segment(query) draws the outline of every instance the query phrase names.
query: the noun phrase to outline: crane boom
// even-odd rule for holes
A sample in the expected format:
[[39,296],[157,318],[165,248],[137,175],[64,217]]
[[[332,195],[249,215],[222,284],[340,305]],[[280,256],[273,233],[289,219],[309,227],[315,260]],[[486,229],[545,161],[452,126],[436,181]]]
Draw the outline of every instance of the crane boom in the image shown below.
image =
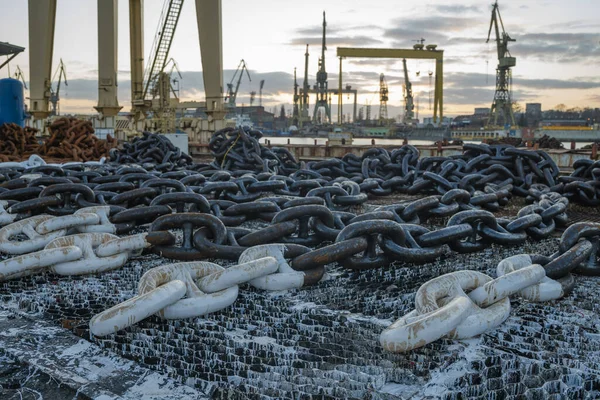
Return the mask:
[[157,86],[160,75],[163,72],[168,61],[168,56],[180,15],[184,0],[165,0],[156,35],[150,55],[152,56],[145,70],[143,99],[150,98],[156,94],[155,86]]
[[388,118],[387,107],[387,102],[389,99],[388,95],[389,91],[388,90],[388,86],[383,73],[380,73],[380,102],[379,117],[379,121],[381,124],[385,124]]
[[262,80],[260,81],[259,94],[259,106],[262,106],[262,94],[265,81],[266,80]]
[[28,89],[24,75],[24,73],[18,64],[14,75],[15,79],[20,80],[21,80],[24,86],[24,89]]
[[414,104],[412,88],[412,84],[409,79],[408,71],[407,66],[406,59],[403,59],[403,64],[405,80],[405,111],[403,121],[405,123],[411,123],[414,119]]
[[511,89],[512,81],[512,76],[511,67],[516,67],[516,58],[512,57],[508,49],[508,43],[517,41],[511,38],[505,30],[497,0],[493,5],[488,37],[486,42],[489,42],[491,36],[492,28],[495,28],[498,59],[498,64],[496,72],[496,90],[490,112],[490,117],[488,121],[488,126],[497,126],[501,115],[503,116],[505,125],[515,125],[514,113],[512,107]]
[[59,115],[58,103],[60,99],[60,91],[62,79],[64,76],[64,82],[65,86],[68,86],[67,78],[66,73],[66,68],[63,61],[61,57],[59,65],[51,81],[55,81],[58,74],[58,80],[55,92],[51,88],[50,100],[52,107],[51,115]]
[[[248,77],[249,81],[251,81],[250,75],[244,60],[242,59],[232,78],[231,82],[227,84],[228,88],[228,95],[225,97],[228,101],[228,107],[235,108],[237,95],[240,86],[244,71],[245,71]],[[233,89],[233,83],[237,75],[238,79],[236,84],[234,91]]]

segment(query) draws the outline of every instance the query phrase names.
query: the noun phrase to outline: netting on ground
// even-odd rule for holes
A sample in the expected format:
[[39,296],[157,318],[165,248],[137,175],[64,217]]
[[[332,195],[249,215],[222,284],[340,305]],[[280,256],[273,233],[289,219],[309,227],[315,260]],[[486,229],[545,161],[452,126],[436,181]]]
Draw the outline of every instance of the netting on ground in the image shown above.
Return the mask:
[[[435,262],[419,266],[395,263],[384,269],[354,272],[329,265],[327,278],[316,286],[282,293],[268,293],[245,286],[233,306],[202,318],[168,321],[152,317],[128,329],[94,341],[102,347],[198,388],[215,398],[255,398],[326,399],[330,398],[381,399],[422,398],[462,399],[554,399],[597,398],[600,394],[600,327],[599,308],[600,282],[593,278],[577,277],[574,293],[562,300],[540,304],[513,299],[511,317],[498,328],[477,338],[461,341],[442,340],[403,355],[384,352],[377,339],[384,328],[413,308],[415,292],[421,284],[441,274],[464,269],[477,270],[495,276],[495,267],[502,258],[521,253],[551,254],[557,247],[557,238],[537,242],[526,242],[518,247],[495,246],[480,253],[468,255],[450,254]],[[88,322],[93,315],[136,294],[138,280],[144,272],[167,261],[151,254],[129,262],[124,268],[95,276],[59,277],[47,274],[0,283],[2,304],[35,314],[41,318],[51,318],[81,337],[89,339]]]

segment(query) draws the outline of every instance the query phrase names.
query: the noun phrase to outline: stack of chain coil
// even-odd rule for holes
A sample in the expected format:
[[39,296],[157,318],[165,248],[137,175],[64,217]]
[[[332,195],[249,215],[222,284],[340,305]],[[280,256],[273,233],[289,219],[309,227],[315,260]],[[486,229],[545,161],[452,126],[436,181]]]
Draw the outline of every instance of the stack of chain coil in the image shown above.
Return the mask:
[[237,128],[226,128],[215,133],[212,137],[209,143],[209,147],[215,158],[214,166],[228,170],[238,171],[240,170],[258,173],[263,172],[269,172],[280,173],[287,175],[298,170],[300,165],[291,154],[286,149],[277,147],[269,149],[260,144],[259,139],[263,136],[260,131],[251,129],[247,127],[241,127]]
[[36,129],[28,127],[23,128],[14,124],[5,124],[0,127],[0,161],[4,162],[13,161],[20,161],[32,155],[42,156],[47,160],[62,162],[72,161],[77,162],[93,161],[108,156],[109,151],[117,146],[117,141],[109,135],[106,140],[100,140],[94,134],[92,122],[69,117],[63,117],[55,120],[48,128],[50,136],[39,141],[35,136],[39,133]]
[[110,160],[119,164],[135,163],[143,165],[148,164],[159,170],[178,168],[191,166],[193,162],[190,156],[184,153],[178,148],[168,139],[164,136],[148,132],[144,132],[141,137],[135,137],[132,142],[128,142],[124,143],[122,149],[113,149],[110,153]]
[[24,158],[34,153],[37,149],[39,145],[36,136],[37,130],[33,128],[27,127],[23,128],[16,124],[13,123],[9,124],[4,124],[0,126],[0,162],[15,161],[20,161]]

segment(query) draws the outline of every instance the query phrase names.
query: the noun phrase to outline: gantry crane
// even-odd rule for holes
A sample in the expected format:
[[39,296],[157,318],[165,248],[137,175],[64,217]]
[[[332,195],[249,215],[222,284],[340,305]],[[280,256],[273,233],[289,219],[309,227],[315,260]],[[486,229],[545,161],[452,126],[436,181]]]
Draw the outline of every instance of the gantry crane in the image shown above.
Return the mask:
[[380,73],[380,88],[379,93],[380,97],[379,120],[379,122],[383,125],[387,123],[388,115],[387,111],[388,91],[388,86],[383,73]]
[[56,79],[57,74],[58,76],[58,81],[56,86],[56,90],[53,90],[51,86],[50,91],[50,96],[49,100],[52,105],[52,109],[50,115],[55,116],[60,115],[60,110],[58,105],[60,98],[60,91],[62,79],[64,76],[64,82],[65,86],[68,86],[67,78],[66,73],[66,69],[62,59],[60,59],[59,65],[52,79],[53,83]]
[[488,121],[488,126],[497,126],[500,114],[502,114],[504,119],[504,124],[516,125],[512,105],[512,78],[511,67],[516,67],[516,58],[512,57],[508,49],[508,42],[513,42],[517,40],[511,38],[505,31],[497,0],[493,5],[491,20],[486,44],[490,39],[492,28],[495,28],[498,57],[498,64],[496,72],[496,88],[494,98],[490,112],[490,117]]
[[[244,71],[245,71],[247,75],[250,82],[251,82],[251,78],[245,62],[242,58],[230,83],[227,84],[227,94],[225,98],[226,103],[228,108],[233,109],[236,107],[236,101],[237,95]],[[233,87],[233,83],[235,80],[237,76],[238,78],[237,82],[234,91]]]
[[16,71],[15,71],[14,75],[14,79],[16,79],[22,81],[24,88],[25,89],[27,90],[28,89],[24,75],[23,71],[21,70],[20,66],[17,65]]
[[432,59],[436,61],[435,74],[435,84],[434,99],[433,116],[434,124],[440,124],[443,119],[443,50],[438,50],[436,45],[430,44],[425,46],[423,43],[418,43],[411,49],[397,49],[375,48],[351,48],[337,47],[337,56],[347,58],[351,57],[370,58],[423,59]]
[[409,79],[408,71],[407,66],[406,59],[403,59],[403,64],[405,81],[404,90],[404,95],[405,107],[403,121],[406,124],[411,124],[414,120],[414,102],[412,88],[412,84]]

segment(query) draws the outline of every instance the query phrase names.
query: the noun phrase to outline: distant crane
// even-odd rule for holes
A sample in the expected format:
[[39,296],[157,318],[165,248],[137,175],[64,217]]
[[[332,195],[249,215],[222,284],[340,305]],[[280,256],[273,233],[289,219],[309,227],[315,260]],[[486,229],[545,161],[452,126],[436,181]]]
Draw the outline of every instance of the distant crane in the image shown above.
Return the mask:
[[[322,52],[318,62],[319,68],[317,75],[317,81],[314,87],[316,94],[316,100],[313,115],[313,122],[317,123],[331,122],[331,112],[328,101],[328,85],[325,61],[325,51],[327,50],[326,43],[326,15],[323,11],[323,19],[322,48]],[[324,109],[324,116],[319,112]]]
[[[175,69],[181,79],[181,75],[174,60],[168,57],[181,12],[184,0],[165,0],[149,58],[145,70],[141,90],[135,90],[134,99],[132,99],[132,110],[134,114],[134,119],[136,123],[142,116],[147,117],[150,112],[152,114],[157,123],[156,130],[163,133],[173,132],[175,128],[175,111],[179,90],[179,80],[174,79],[173,83],[177,84],[176,90],[171,83],[171,75]],[[165,72],[169,63],[174,62],[169,73]],[[175,94],[175,98],[171,100],[171,93]]]
[[490,26],[486,43],[489,42],[492,30],[494,27],[496,37],[498,57],[498,65],[496,71],[496,88],[494,98],[490,112],[490,117],[488,121],[488,126],[497,126],[500,114],[502,114],[504,119],[504,124],[516,125],[512,105],[512,76],[511,67],[516,67],[516,58],[512,57],[508,49],[508,42],[513,42],[517,40],[511,38],[505,31],[497,0],[493,5]]
[[299,127],[302,127],[304,122],[309,120],[309,92],[310,86],[308,82],[308,77],[309,55],[309,46],[307,43],[306,48],[305,57],[304,76],[302,92],[300,99],[300,114]]
[[256,91],[251,91],[250,94],[250,106],[252,107],[253,104],[255,100],[256,95]]
[[60,115],[59,103],[60,97],[60,91],[62,79],[64,76],[64,82],[65,86],[68,86],[67,78],[66,73],[66,69],[62,59],[60,59],[59,65],[52,79],[52,82],[54,82],[58,74],[58,81],[56,86],[56,90],[52,90],[52,84],[51,82],[50,97],[50,101],[52,105],[52,109],[50,115],[55,116]]
[[[236,101],[237,95],[244,71],[246,72],[249,81],[251,82],[251,78],[245,62],[242,58],[230,83],[227,84],[227,94],[225,98],[228,107],[232,109],[236,107]],[[234,91],[233,84],[237,76],[238,78],[237,82]]]
[[17,65],[16,71],[15,71],[14,75],[14,79],[21,80],[24,86],[24,89],[28,89],[24,75],[23,71],[21,70],[20,66]]
[[299,121],[300,116],[299,111],[299,105],[300,97],[298,91],[299,86],[297,82],[296,68],[294,68],[294,84],[293,99],[293,103],[292,124],[297,126]]
[[265,80],[261,80],[260,82],[259,91],[259,106],[262,106],[262,97],[263,89],[265,82]]
[[382,125],[383,124],[387,123],[388,115],[387,109],[388,93],[388,86],[383,73],[380,73],[380,88],[379,92],[380,96],[379,121]]
[[404,77],[405,77],[404,94],[405,107],[403,121],[405,124],[409,124],[413,122],[414,118],[414,101],[413,97],[412,84],[409,79],[408,71],[407,66],[406,59],[403,59]]
[[168,62],[168,56],[180,15],[183,4],[183,0],[165,0],[156,35],[151,52],[152,58],[150,58],[145,70],[143,99],[147,99],[150,95],[152,97],[158,93],[155,88],[159,83],[160,74],[163,72]]

